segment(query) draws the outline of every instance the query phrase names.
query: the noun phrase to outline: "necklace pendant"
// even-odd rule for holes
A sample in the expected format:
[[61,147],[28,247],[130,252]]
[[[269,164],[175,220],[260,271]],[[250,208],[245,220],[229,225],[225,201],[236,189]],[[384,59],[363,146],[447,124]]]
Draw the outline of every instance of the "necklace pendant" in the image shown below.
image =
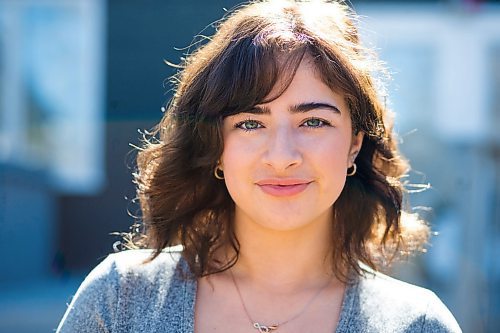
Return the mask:
[[262,325],[256,322],[256,323],[253,324],[253,327],[259,331],[261,333],[269,333],[272,331],[277,330],[278,326],[279,325],[274,325],[268,326]]

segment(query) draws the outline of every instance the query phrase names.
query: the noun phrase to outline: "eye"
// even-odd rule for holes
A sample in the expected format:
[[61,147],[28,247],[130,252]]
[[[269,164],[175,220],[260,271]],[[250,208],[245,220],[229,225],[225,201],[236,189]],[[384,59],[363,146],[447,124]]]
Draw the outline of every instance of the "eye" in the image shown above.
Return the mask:
[[264,127],[263,126],[261,123],[255,120],[248,119],[237,123],[234,127],[237,128],[239,128],[246,131],[251,131],[260,128]]
[[304,121],[301,126],[306,127],[315,128],[319,128],[327,126],[331,126],[331,123],[323,119],[317,118],[309,118]]

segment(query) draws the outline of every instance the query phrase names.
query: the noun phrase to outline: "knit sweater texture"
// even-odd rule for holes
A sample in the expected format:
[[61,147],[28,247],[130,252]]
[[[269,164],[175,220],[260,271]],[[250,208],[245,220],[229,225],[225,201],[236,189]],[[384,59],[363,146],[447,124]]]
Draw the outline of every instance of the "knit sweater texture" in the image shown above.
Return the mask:
[[[142,263],[152,253],[147,250],[130,250],[110,255],[90,273],[81,285],[68,308],[57,329],[57,333],[93,332],[122,333],[128,332],[147,333],[158,332],[181,333],[194,333],[194,312],[197,284],[179,250],[166,250],[152,262]],[[374,273],[359,277],[356,282],[346,287],[339,320],[335,333],[374,333],[461,332],[459,326],[451,313],[433,292],[389,277],[380,273]]]

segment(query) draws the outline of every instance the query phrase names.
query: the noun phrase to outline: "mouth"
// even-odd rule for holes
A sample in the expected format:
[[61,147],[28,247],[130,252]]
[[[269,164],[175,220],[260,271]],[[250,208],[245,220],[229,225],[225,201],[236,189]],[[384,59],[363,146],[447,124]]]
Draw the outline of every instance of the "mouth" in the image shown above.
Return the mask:
[[305,191],[312,182],[311,180],[303,179],[293,179],[290,178],[286,179],[264,179],[257,182],[256,183],[263,192],[270,195],[278,197],[282,197],[293,196]]

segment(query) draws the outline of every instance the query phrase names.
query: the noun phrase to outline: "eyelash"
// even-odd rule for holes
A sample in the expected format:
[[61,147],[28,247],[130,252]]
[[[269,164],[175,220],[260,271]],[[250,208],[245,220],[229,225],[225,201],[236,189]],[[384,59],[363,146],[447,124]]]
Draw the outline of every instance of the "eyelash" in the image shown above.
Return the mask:
[[[330,122],[324,119],[316,117],[311,117],[306,119],[302,122],[301,127],[305,127],[307,128],[314,129],[326,127],[330,127],[332,126]],[[256,120],[250,119],[246,119],[235,124],[233,128],[238,128],[243,130],[246,132],[248,132],[264,127],[262,123]],[[318,120],[321,124],[317,126],[305,126],[304,124],[311,120]],[[252,122],[257,124],[258,127],[250,129],[242,127],[248,122]]]
[[[261,128],[263,127],[262,123],[256,120],[251,119],[248,119],[241,121],[235,124],[234,127],[237,128],[244,130],[245,132],[249,132],[259,128]],[[245,123],[249,123],[247,122],[252,122],[256,123],[260,127],[252,129],[244,128]]]
[[331,127],[332,125],[330,122],[324,119],[316,117],[312,117],[308,118],[303,121],[301,126],[307,122],[311,120],[317,120],[321,122],[321,125],[317,126],[305,126],[303,127],[313,128],[311,129],[321,128],[326,126],[327,127]]

